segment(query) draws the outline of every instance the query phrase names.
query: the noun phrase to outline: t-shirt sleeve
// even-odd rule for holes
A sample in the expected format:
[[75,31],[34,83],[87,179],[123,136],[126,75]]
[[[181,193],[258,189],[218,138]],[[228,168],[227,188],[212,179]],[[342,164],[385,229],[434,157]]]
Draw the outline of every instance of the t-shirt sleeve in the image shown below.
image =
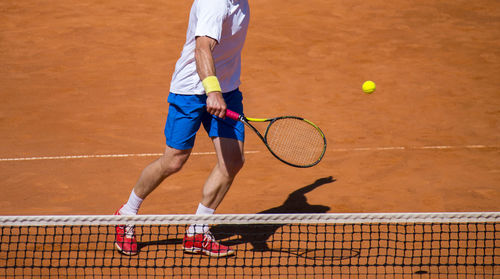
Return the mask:
[[228,9],[227,0],[198,0],[197,13],[197,21],[195,33],[195,37],[202,36],[207,36],[216,40],[220,43],[223,22],[228,13]]

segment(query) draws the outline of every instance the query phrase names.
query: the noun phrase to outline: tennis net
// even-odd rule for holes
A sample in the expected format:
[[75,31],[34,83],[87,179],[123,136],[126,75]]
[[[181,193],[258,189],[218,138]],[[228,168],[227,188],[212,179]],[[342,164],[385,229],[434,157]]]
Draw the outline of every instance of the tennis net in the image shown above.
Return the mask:
[[[50,277],[79,278],[318,278],[499,278],[499,246],[500,212],[473,213],[339,214],[269,214],[201,216],[187,215],[90,216],[0,216],[0,277],[15,278],[46,278]],[[220,258],[183,253],[182,240],[188,224],[211,224],[211,232],[220,243],[231,246],[236,252],[235,256]],[[115,249],[115,227],[119,224],[134,224],[140,252],[135,256],[124,256]]]

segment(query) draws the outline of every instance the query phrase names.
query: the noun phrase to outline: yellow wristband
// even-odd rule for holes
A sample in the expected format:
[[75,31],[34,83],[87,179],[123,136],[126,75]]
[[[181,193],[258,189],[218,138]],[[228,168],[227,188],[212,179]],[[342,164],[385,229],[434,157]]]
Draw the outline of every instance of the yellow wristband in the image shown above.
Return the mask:
[[218,80],[216,76],[207,76],[202,82],[203,86],[205,90],[206,94],[213,92],[221,92],[221,88]]

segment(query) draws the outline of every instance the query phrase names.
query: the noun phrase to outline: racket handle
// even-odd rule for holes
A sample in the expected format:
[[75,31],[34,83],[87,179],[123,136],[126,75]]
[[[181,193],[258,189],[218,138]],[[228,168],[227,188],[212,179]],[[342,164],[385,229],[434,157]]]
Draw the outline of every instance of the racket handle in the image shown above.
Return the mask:
[[226,117],[227,117],[234,120],[238,121],[240,117],[240,114],[237,113],[231,110],[227,109],[226,112]]

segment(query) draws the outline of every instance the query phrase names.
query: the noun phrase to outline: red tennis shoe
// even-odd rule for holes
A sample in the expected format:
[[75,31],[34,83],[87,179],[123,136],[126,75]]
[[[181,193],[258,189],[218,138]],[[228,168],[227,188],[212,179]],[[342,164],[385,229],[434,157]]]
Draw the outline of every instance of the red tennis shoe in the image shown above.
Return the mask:
[[[115,245],[119,252],[125,255],[132,256],[138,254],[138,248],[136,239],[135,234],[135,225],[117,225],[115,228],[116,232],[115,237]],[[119,208],[114,215],[120,215]]]
[[196,234],[193,236],[188,236],[186,233],[183,240],[183,250],[188,253],[200,254],[204,254],[213,257],[224,257],[234,255],[235,251],[229,247],[221,244],[216,241],[210,232],[202,234]]

